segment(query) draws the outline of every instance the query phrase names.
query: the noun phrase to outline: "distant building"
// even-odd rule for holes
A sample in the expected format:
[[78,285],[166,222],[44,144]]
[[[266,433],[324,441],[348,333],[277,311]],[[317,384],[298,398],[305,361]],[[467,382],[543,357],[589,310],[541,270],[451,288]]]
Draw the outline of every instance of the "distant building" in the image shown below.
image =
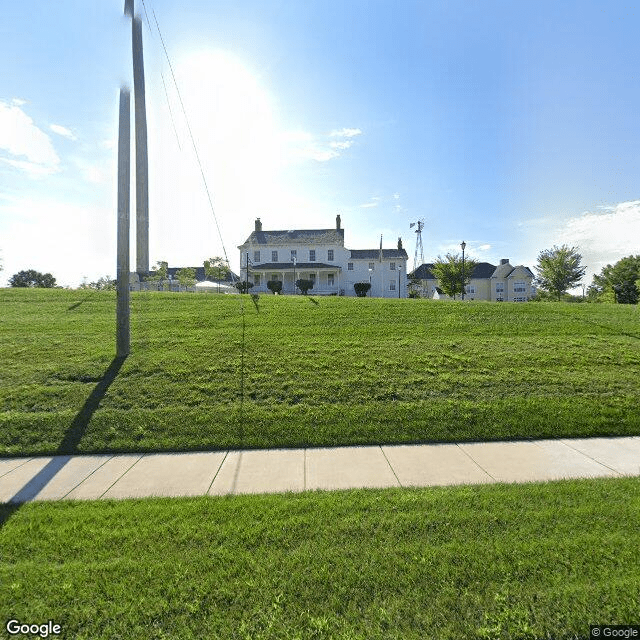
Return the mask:
[[[133,271],[130,275],[130,290],[135,291],[145,290],[158,291],[194,291],[207,288],[213,291],[219,289],[226,292],[232,287],[234,292],[237,292],[233,284],[239,280],[239,276],[232,272],[229,273],[225,279],[218,281],[211,279],[207,279],[203,265],[199,267],[191,267],[195,273],[195,286],[186,288],[180,284],[177,274],[183,267],[168,267],[167,272],[167,278],[163,280],[151,280],[147,279],[140,282],[139,275]],[[148,277],[153,278],[157,273],[152,270]],[[210,285],[209,288],[202,285]]]
[[[504,301],[517,302],[526,302],[535,296],[534,275],[528,267],[520,265],[514,267],[509,263],[509,259],[502,259],[500,265],[496,266],[486,262],[476,264],[470,282],[466,287],[465,294],[465,299],[498,302]],[[433,263],[425,263],[409,275],[410,279],[415,277],[418,283],[417,287],[422,297],[441,299],[449,299],[439,288],[437,278],[432,274]]]
[[285,230],[265,231],[259,218],[255,220],[255,229],[240,247],[241,279],[254,283],[251,292],[268,292],[267,282],[273,280],[282,282],[282,294],[296,293],[295,280],[306,279],[315,282],[310,294],[355,296],[354,284],[360,282],[370,282],[372,286],[368,294],[373,297],[396,298],[407,298],[406,266],[408,257],[399,238],[396,249],[382,249],[382,241],[379,249],[352,250],[344,247],[344,231],[341,227],[341,217],[337,215],[335,229]]

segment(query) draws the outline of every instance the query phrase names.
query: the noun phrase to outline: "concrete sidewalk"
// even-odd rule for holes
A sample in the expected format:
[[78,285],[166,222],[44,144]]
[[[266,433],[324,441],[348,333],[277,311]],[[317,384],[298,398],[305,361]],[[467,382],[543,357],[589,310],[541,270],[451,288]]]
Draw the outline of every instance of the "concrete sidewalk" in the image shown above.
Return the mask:
[[64,456],[0,459],[0,502],[19,503],[35,500],[138,498],[156,496],[194,496],[378,487],[405,487],[502,482],[522,482],[591,477],[640,476],[640,436],[631,437],[445,444],[404,445],[179,453]]

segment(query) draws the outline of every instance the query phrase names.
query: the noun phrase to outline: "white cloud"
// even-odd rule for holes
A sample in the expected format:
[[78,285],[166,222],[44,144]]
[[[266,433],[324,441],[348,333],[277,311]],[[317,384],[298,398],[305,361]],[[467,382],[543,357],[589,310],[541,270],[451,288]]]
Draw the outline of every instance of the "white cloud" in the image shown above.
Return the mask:
[[32,120],[21,108],[19,104],[10,104],[0,101],[0,150],[4,151],[6,155],[0,159],[18,169],[26,172],[35,177],[51,174],[58,170],[60,161],[47,134],[37,127]]
[[362,131],[358,128],[342,128],[344,129],[334,130],[329,134],[332,137],[344,137],[349,138],[357,136],[362,134]]
[[49,128],[55,133],[61,136],[69,139],[73,141],[78,140],[74,133],[69,129],[63,126],[55,124],[51,124]]
[[553,244],[559,245],[564,244],[578,247],[583,257],[582,263],[587,266],[586,282],[590,282],[592,275],[600,272],[606,264],[613,263],[626,256],[640,254],[640,200],[620,203],[613,207],[600,208],[602,212],[586,212],[570,219],[554,235]]
[[392,197],[396,200],[400,199],[400,194],[398,193],[394,193]]
[[477,249],[477,251],[487,251],[491,249],[493,245],[489,244],[481,244]]
[[329,143],[329,146],[334,149],[339,149],[343,150],[347,149],[351,147],[353,143],[353,141],[345,141],[337,142],[333,141]]
[[376,207],[378,206],[378,202],[371,202],[367,203],[359,205],[359,208],[371,208]]
[[21,99],[17,98],[13,98],[11,103],[17,106],[22,106],[26,104],[27,103],[26,100]]

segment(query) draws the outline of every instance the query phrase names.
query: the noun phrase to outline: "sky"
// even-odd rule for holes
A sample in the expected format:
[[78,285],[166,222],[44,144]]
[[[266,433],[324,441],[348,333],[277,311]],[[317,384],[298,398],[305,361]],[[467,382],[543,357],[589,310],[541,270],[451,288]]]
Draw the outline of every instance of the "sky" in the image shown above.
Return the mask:
[[[339,212],[348,249],[363,249],[396,246],[400,236],[413,269],[417,236],[410,224],[423,219],[424,261],[430,262],[467,244],[465,255],[497,265],[502,258],[534,268],[539,252],[561,244],[578,247],[587,268],[585,284],[607,264],[640,252],[640,8],[635,2],[575,0],[366,0],[190,0],[136,0],[136,11],[143,19],[146,95],[149,136],[150,263],[166,259],[170,266],[199,266],[210,257],[227,255],[233,270],[239,274],[239,249],[260,217],[265,230],[333,228]],[[132,86],[131,21],[123,16],[123,0],[5,2],[0,32],[0,287],[16,272],[30,268],[53,274],[60,285],[73,287],[116,272],[116,197],[118,101],[120,86]],[[135,262],[135,239],[132,232],[132,266]]]

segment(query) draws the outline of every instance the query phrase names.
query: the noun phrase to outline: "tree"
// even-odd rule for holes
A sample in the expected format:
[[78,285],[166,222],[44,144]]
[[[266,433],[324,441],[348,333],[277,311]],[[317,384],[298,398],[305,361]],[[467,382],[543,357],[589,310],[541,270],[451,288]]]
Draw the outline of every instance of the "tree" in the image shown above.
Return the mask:
[[560,247],[555,246],[551,249],[540,252],[537,265],[533,268],[537,270],[536,282],[542,289],[554,294],[559,302],[565,291],[578,285],[583,278],[586,268],[581,266],[582,257],[578,252],[578,247],[569,247],[564,244]]
[[621,259],[613,265],[608,264],[602,269],[600,274],[594,275],[592,284],[590,288],[590,295],[597,300],[602,301],[612,294],[615,301],[620,304],[637,304],[640,299],[640,287],[638,283],[640,276],[640,255],[632,255]]
[[460,254],[454,254],[447,253],[444,259],[439,255],[431,269],[431,271],[438,280],[439,287],[446,295],[454,298],[458,294],[462,294],[463,288],[467,286],[471,280],[477,261],[472,258],[465,258],[463,267],[462,258]]
[[303,295],[307,295],[308,291],[312,289],[314,285],[314,281],[309,279],[298,279],[295,283],[296,287],[300,289]]
[[282,282],[278,280],[271,280],[267,282],[267,288],[272,291],[274,295],[280,293],[282,289]]
[[226,280],[231,270],[230,269],[227,262],[221,257],[217,256],[204,261],[204,269],[206,278],[210,278],[218,283],[218,294],[220,291],[220,281]]
[[164,261],[157,261],[154,269],[149,276],[145,280],[158,283],[160,287],[164,290],[164,281],[168,279],[168,262]]
[[49,273],[43,274],[37,271],[29,269],[21,271],[15,274],[10,278],[9,283],[12,287],[26,287],[53,288],[56,284],[56,279]]
[[359,282],[354,284],[354,289],[357,297],[366,297],[367,293],[371,288],[371,283],[367,282]]
[[106,276],[101,277],[96,281],[88,283],[84,280],[80,287],[82,289],[105,290],[116,290],[117,280],[111,279],[108,275],[104,275]]
[[192,268],[183,268],[176,271],[176,276],[181,286],[183,286],[186,288],[194,286],[196,281],[195,276],[195,270]]

